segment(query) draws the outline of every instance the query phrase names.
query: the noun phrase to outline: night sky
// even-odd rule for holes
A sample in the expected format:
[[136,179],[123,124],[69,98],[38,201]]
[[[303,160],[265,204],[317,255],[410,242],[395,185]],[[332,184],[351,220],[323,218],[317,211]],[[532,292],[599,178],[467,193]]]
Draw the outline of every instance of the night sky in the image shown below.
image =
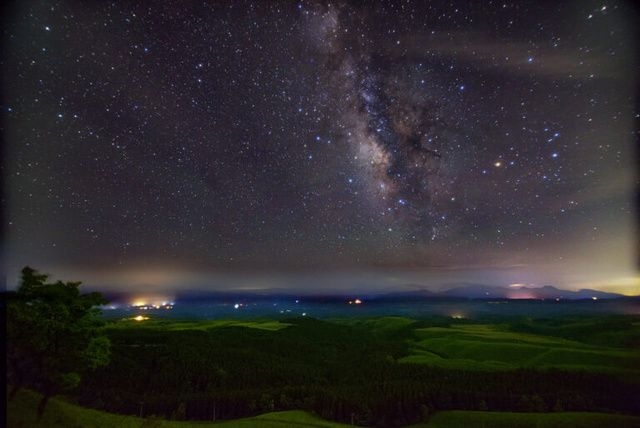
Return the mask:
[[404,1],[364,3],[356,2],[132,2],[19,1],[5,7],[3,33],[3,114],[5,197],[4,255],[9,287],[15,285],[18,270],[27,263],[64,279],[82,280],[89,285],[147,291],[195,287],[214,289],[279,288],[312,291],[348,289],[402,289],[410,284],[436,288],[455,283],[554,285],[567,288],[591,287],[637,294],[640,290],[637,268],[635,210],[637,119],[637,10],[625,2],[438,2]]

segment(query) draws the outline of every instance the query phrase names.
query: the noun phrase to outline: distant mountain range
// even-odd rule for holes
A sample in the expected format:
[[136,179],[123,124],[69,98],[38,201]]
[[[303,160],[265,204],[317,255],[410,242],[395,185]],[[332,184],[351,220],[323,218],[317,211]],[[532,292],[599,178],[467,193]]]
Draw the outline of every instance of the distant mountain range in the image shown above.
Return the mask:
[[[252,290],[233,291],[187,290],[178,291],[170,300],[175,302],[192,303],[212,301],[221,302],[239,302],[285,300],[303,300],[307,302],[326,303],[338,303],[357,298],[370,302],[396,302],[422,300],[450,300],[471,299],[492,300],[496,299],[571,300],[600,300],[626,298],[640,299],[640,295],[632,297],[619,294],[590,289],[582,289],[577,291],[565,290],[548,285],[541,287],[517,286],[494,286],[479,284],[457,284],[440,291],[431,291],[419,285],[406,285],[402,287],[405,291],[392,291],[372,293],[351,291],[321,293],[311,294],[307,293],[295,294],[292,290],[282,289]],[[108,300],[122,303],[131,301],[133,295],[128,293],[111,293],[104,293]]]
[[613,299],[627,297],[621,294],[599,291],[600,290],[584,289],[576,291],[559,289],[549,285],[541,287],[533,287],[521,286],[513,287],[493,286],[478,284],[468,284],[466,285],[458,286],[437,292],[423,289],[398,293],[389,293],[381,297],[384,299],[389,298],[448,298],[471,299],[562,299],[570,300],[591,299]]
[[196,301],[267,300],[281,299],[285,300],[296,299],[321,303],[341,302],[351,298],[362,298],[368,301],[397,301],[441,299],[495,299],[580,300],[589,299],[598,300],[624,298],[629,297],[620,294],[588,289],[583,289],[576,291],[564,290],[551,286],[535,287],[521,286],[515,287],[493,286],[478,284],[464,284],[438,291],[433,291],[423,288],[415,288],[414,290],[398,292],[381,292],[377,293],[357,292],[304,294],[298,295],[293,293],[289,290],[280,289],[276,290],[227,292],[194,290],[178,292],[174,301],[192,302]]

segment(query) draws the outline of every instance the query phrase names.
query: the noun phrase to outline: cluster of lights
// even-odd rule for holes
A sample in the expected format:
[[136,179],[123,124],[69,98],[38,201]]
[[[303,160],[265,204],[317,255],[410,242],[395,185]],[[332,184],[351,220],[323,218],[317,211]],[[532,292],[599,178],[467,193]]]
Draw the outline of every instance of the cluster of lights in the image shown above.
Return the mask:
[[167,302],[165,301],[159,304],[149,304],[142,302],[136,302],[132,304],[132,307],[136,309],[143,310],[164,309],[168,310],[173,309],[175,303],[171,302]]
[[150,318],[145,316],[139,315],[135,317],[132,319],[138,322],[144,321],[149,319]]
[[358,305],[362,304],[362,300],[358,299],[354,299],[356,300],[349,300],[348,303],[350,305]]

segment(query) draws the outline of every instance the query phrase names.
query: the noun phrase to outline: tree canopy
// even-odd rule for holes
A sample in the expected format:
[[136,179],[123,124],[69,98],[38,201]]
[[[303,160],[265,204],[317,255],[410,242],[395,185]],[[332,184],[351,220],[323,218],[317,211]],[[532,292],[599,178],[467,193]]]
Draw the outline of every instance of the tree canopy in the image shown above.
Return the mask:
[[99,333],[102,322],[99,318],[99,305],[107,303],[102,295],[96,292],[81,294],[79,288],[81,282],[46,282],[49,276],[27,266],[22,269],[21,282],[16,292],[9,295],[7,307],[7,368],[8,380],[13,386],[10,398],[24,385],[43,393],[43,398],[37,410],[40,416],[51,396],[73,388],[79,384],[82,373],[108,363],[110,354],[110,343],[107,337]]

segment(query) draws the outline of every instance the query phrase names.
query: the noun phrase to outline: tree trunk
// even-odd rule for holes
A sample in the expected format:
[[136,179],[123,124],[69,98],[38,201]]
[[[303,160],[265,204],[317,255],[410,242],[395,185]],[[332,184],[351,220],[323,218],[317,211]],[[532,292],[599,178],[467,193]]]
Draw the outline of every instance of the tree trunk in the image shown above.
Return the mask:
[[39,403],[37,410],[37,419],[40,420],[44,414],[45,408],[48,402],[50,397],[50,393],[45,393]]

